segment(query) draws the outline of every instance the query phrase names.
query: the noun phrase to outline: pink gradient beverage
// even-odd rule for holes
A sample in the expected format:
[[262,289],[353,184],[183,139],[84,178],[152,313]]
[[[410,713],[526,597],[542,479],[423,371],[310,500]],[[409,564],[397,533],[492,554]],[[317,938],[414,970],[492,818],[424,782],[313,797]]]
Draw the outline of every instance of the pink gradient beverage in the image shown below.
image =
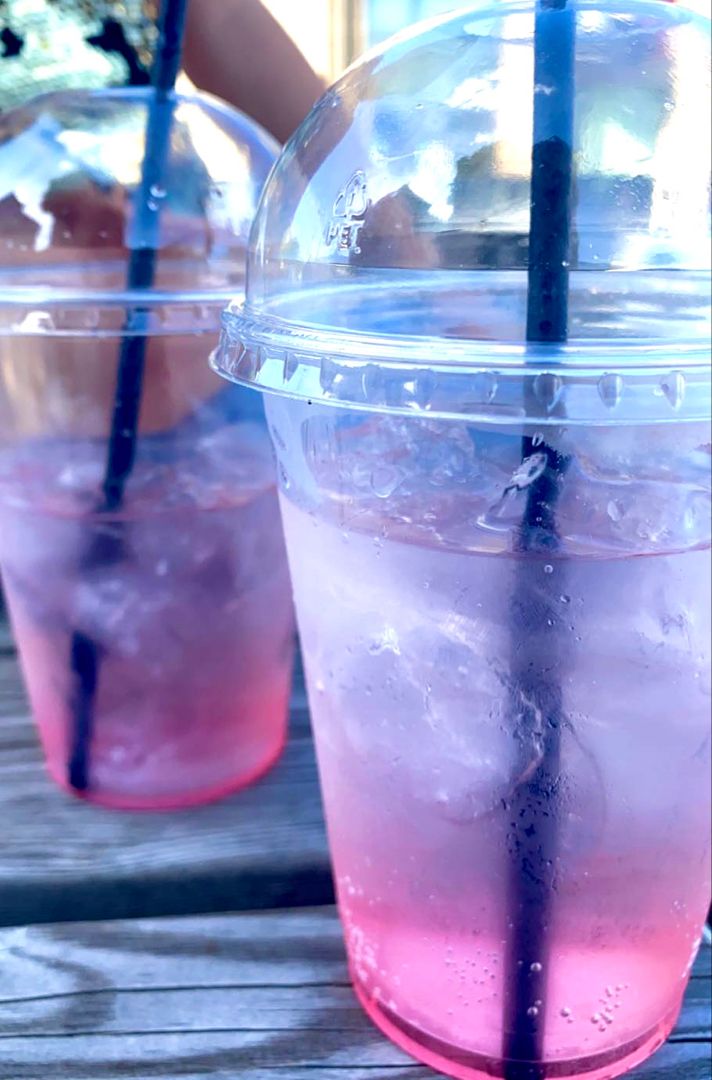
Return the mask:
[[[3,515],[0,554],[6,591],[33,711],[40,730],[49,772],[65,787],[74,726],[68,658],[72,633],[83,633],[99,644],[101,660],[89,754],[91,800],[123,808],[165,808],[213,799],[247,784],[273,763],[284,744],[293,650],[293,615],[272,465],[262,428],[250,423],[230,426],[188,442],[190,453],[147,454],[138,464],[125,505],[117,516],[92,514],[90,493],[102,472],[101,446],[26,450],[2,470]],[[86,565],[86,552],[112,543],[119,536],[120,557]],[[51,465],[56,453],[62,465]]]
[[245,299],[227,311],[213,366],[229,380],[262,390],[273,443],[339,900],[356,993],[378,1028],[416,1058],[459,1080],[612,1080],[652,1054],[673,1028],[710,900],[710,307],[709,168],[709,116],[710,22],[681,5],[644,0],[525,0],[515,4],[473,5],[387,41],[344,73],[285,148],[264,190],[251,236]]
[[53,778],[78,796],[117,807],[154,808],[186,805],[217,797],[248,782],[274,761],[284,740],[291,661],[292,615],[270,448],[262,411],[238,392],[226,393],[208,365],[226,302],[244,287],[246,241],[263,185],[279,149],[271,137],[247,117],[211,97],[171,92],[161,104],[153,86],[44,95],[0,118],[0,565],[29,694]]
[[[333,501],[316,509],[299,508],[286,491],[283,506],[340,905],[355,986],[366,1009],[397,1041],[452,1076],[470,1078],[493,1074],[501,1053],[508,941],[512,933],[507,908],[507,841],[515,791],[537,759],[537,742],[521,746],[512,728],[508,655],[517,567],[501,506],[492,516],[487,495],[452,502],[421,474],[414,494],[415,456],[440,447],[441,482],[448,470],[475,485],[478,454],[437,425],[410,435],[406,421],[392,421],[399,465],[383,454],[373,475],[361,466],[377,438],[367,425],[341,441],[344,467],[330,487]],[[639,534],[641,507],[610,506],[608,484],[599,485],[603,517],[585,545],[576,539],[581,508],[592,509],[592,484],[585,495],[572,478],[570,496],[562,502],[560,525],[567,539],[556,558],[538,558],[542,597],[552,590],[557,599],[552,628],[564,666],[561,781],[551,808],[559,826],[545,999],[531,1005],[545,1018],[546,1075],[615,1076],[643,1059],[666,1037],[677,1015],[709,902],[710,611],[698,598],[709,595],[710,547],[675,550]],[[704,512],[695,488],[679,493],[691,514]],[[399,486],[379,500],[369,486],[395,483]],[[671,492],[669,526],[680,508]]]

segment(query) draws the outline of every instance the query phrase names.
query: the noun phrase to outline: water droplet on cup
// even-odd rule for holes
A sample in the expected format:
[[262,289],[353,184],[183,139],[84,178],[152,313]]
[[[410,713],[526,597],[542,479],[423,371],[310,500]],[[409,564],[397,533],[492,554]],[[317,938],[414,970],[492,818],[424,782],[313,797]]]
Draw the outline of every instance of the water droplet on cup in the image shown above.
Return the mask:
[[572,1010],[568,1007],[563,1007],[560,1012],[562,1017],[568,1019],[572,1014]]
[[607,513],[609,518],[616,523],[620,522],[624,516],[625,510],[619,501],[611,500],[607,506]]
[[539,1014],[539,1010],[537,1006],[531,1006],[527,1011],[527,1015],[531,1018],[536,1018]]
[[150,190],[150,194],[153,199],[158,200],[165,198],[166,194],[166,188],[156,184],[151,186]]
[[530,966],[530,971],[533,973],[540,973],[542,970],[542,964],[538,962],[533,962]]

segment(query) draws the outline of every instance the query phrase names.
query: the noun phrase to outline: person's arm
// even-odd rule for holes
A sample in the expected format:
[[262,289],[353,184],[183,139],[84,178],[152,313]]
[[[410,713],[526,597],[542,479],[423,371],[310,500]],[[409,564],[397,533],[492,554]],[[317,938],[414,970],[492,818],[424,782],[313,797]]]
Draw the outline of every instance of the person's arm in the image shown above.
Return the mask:
[[221,98],[243,111],[261,124],[281,142],[286,141],[324,90],[324,86],[290,38],[259,0],[190,0],[185,51],[185,70],[196,86]]

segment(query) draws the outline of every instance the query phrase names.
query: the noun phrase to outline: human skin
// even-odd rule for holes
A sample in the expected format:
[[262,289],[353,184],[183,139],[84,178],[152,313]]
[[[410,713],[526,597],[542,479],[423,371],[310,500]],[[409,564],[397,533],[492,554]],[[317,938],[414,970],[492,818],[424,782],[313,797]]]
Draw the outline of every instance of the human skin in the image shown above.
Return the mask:
[[307,114],[324,89],[324,85],[281,26],[259,0],[189,0],[184,61],[187,74],[198,87],[223,99],[247,114],[271,132],[278,141],[285,142]]

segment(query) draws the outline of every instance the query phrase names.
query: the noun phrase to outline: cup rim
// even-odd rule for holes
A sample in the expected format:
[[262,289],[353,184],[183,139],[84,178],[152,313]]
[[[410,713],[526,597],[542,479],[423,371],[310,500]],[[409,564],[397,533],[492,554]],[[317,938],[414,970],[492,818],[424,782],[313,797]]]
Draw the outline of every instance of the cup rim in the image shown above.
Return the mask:
[[360,410],[445,419],[466,419],[490,424],[585,425],[609,426],[710,421],[712,383],[709,342],[676,343],[626,339],[625,347],[613,351],[614,340],[594,338],[561,346],[393,334],[372,334],[307,327],[256,309],[253,305],[234,302],[223,314],[220,342],[209,358],[213,369],[228,380],[270,393],[301,400],[310,405],[325,404]]

